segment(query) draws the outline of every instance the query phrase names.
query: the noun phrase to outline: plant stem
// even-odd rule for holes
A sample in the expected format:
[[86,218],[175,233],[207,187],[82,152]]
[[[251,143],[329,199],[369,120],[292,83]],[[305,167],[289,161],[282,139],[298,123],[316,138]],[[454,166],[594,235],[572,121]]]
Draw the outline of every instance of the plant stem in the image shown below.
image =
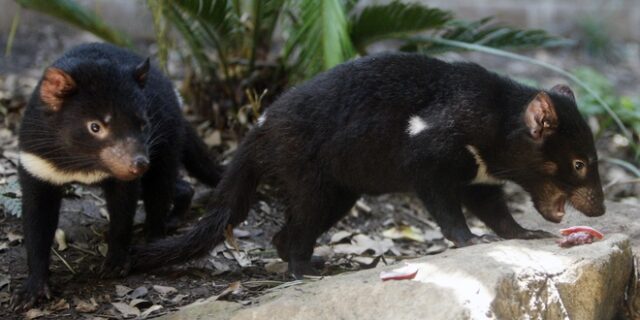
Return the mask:
[[13,41],[17,32],[17,29],[19,24],[21,8],[19,5],[14,16],[11,26],[5,49],[5,57],[9,57],[11,53],[11,49],[13,44]]

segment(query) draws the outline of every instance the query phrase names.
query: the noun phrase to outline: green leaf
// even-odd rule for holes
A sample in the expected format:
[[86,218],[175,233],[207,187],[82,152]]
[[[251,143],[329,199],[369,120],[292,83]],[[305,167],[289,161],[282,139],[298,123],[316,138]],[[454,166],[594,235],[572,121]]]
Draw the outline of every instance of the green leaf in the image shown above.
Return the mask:
[[364,54],[367,45],[380,40],[405,36],[409,34],[443,26],[452,18],[452,13],[436,8],[432,8],[417,4],[411,4],[395,1],[386,5],[376,5],[365,7],[360,14],[354,17],[351,22],[351,26],[350,35],[353,42],[360,53]]
[[285,51],[285,60],[293,54],[296,53],[294,67],[299,74],[308,77],[320,71],[328,69],[353,57],[355,52],[349,36],[346,16],[341,0],[325,0],[321,1],[311,0],[303,0],[296,2],[300,8],[299,25],[294,28],[293,34],[288,40]]
[[[492,18],[485,18],[480,20],[468,22],[469,21],[453,20],[435,34],[439,38],[461,42],[477,44],[488,47],[499,48],[533,48],[558,46],[571,44],[571,41],[553,36],[542,30],[525,30],[504,26],[497,25],[492,23]],[[401,49],[404,51],[419,51],[423,53],[432,54],[450,50],[453,48],[444,44],[425,41],[419,36],[409,39],[408,43]]]
[[21,5],[26,8],[42,12],[60,19],[73,25],[77,26],[98,36],[105,40],[121,46],[130,46],[130,39],[125,35],[109,26],[93,12],[87,10],[72,0],[15,0]]

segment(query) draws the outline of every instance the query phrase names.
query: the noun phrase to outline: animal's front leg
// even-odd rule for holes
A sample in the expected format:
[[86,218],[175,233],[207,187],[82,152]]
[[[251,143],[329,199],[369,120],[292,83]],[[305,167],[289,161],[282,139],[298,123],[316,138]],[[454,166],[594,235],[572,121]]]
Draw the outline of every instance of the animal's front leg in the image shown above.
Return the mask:
[[57,227],[62,194],[62,188],[42,181],[33,177],[19,166],[19,175],[22,194],[22,216],[25,245],[27,253],[28,277],[12,298],[12,305],[14,309],[19,310],[27,309],[33,306],[42,298],[50,298],[50,293],[47,283],[49,275],[50,253],[55,231]]
[[471,232],[461,209],[460,198],[460,188],[454,184],[446,183],[444,179],[440,181],[433,179],[428,182],[418,187],[418,194],[430,214],[435,220],[440,227],[444,237],[453,242],[457,247],[461,247],[481,243],[485,243],[498,240],[497,237],[485,235],[486,236],[479,236],[475,235]]
[[504,198],[504,194],[501,186],[481,185],[471,185],[465,187],[462,192],[462,202],[465,207],[482,221],[499,236],[506,239],[530,239],[554,237],[554,235],[548,232],[540,230],[528,230],[519,225],[514,219],[510,213]]
[[132,234],[133,218],[135,214],[137,202],[139,195],[139,184],[138,180],[127,182],[113,179],[105,182],[103,186],[110,218],[110,224],[108,238],[108,251],[106,259],[102,267],[101,274],[102,277],[119,277],[127,275],[130,269],[130,258],[129,247],[131,242]]

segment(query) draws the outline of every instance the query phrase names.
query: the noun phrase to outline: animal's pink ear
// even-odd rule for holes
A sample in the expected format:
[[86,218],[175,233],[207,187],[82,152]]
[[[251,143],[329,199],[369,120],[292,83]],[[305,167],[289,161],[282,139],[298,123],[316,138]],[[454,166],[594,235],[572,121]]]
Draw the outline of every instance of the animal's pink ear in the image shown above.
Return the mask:
[[566,97],[570,99],[575,102],[575,96],[572,90],[569,86],[562,84],[558,84],[551,88],[551,92],[557,93]]
[[545,92],[541,91],[534,97],[528,105],[524,114],[524,121],[529,130],[529,133],[532,138],[537,141],[542,141],[553,133],[557,127],[558,121],[556,110],[549,96]]
[[59,111],[62,106],[65,97],[66,97],[75,90],[76,84],[72,77],[69,74],[58,68],[52,67],[46,68],[40,88],[40,97],[41,99],[51,111]]

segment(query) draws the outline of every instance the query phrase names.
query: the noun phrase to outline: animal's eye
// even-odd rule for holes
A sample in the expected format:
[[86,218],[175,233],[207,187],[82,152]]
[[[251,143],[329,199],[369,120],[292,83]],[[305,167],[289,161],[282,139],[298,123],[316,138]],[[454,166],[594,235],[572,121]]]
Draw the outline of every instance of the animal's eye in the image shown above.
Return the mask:
[[574,160],[573,164],[576,171],[580,171],[584,169],[585,167],[585,163],[583,161],[579,160]]
[[89,131],[92,133],[96,134],[100,132],[102,128],[100,124],[96,122],[90,122],[88,125]]

